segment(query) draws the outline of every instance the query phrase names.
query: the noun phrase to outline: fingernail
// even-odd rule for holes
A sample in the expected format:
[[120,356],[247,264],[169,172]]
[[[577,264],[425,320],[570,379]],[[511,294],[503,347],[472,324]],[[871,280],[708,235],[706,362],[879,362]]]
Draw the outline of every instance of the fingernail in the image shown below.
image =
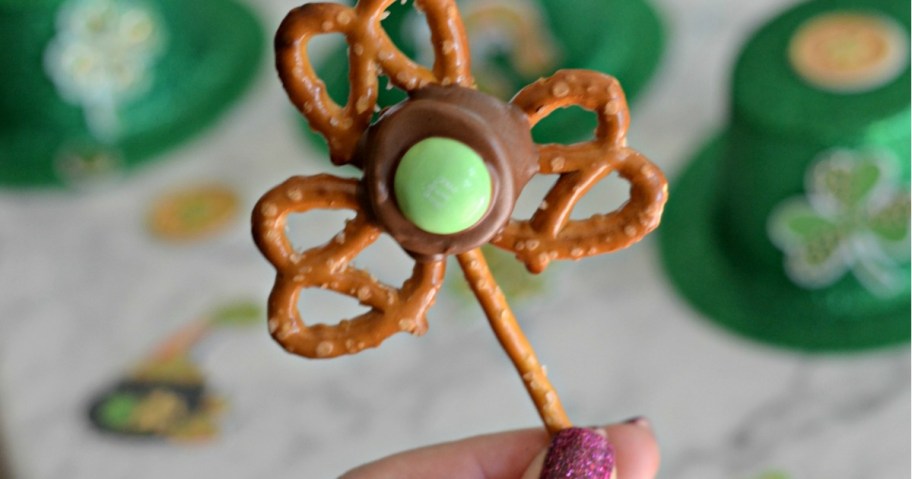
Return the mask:
[[642,416],[638,416],[627,420],[628,421],[624,421],[624,424],[631,424],[651,431],[652,427],[651,423],[646,417]]
[[613,449],[604,434],[600,434],[594,430],[574,427],[559,431],[552,439],[542,469],[541,479],[575,478],[580,479],[609,479],[613,472],[615,464],[615,454]]

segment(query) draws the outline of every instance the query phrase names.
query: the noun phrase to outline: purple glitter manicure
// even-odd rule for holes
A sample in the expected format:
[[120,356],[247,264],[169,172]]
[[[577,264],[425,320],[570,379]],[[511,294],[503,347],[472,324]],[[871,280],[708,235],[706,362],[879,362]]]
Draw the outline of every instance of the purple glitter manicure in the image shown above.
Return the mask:
[[553,438],[545,458],[541,479],[611,479],[615,464],[615,457],[614,450],[604,435],[599,434],[593,430],[575,427],[559,431]]

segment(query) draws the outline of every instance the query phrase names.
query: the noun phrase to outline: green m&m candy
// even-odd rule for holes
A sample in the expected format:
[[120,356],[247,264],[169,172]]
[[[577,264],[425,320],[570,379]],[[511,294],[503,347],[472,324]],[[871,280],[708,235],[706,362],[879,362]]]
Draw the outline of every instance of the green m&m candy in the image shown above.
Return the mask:
[[487,213],[492,197],[492,184],[490,174],[480,155],[470,147],[456,140],[442,137],[429,137],[412,145],[402,158],[396,170],[393,183],[395,198],[403,215],[417,227],[430,233],[445,235],[461,232],[475,225]]

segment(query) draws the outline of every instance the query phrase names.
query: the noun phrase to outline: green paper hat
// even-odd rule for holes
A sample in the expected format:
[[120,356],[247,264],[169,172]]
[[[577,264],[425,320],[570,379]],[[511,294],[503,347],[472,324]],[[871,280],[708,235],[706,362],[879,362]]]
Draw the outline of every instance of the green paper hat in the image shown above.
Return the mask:
[[[575,0],[569,3],[563,0],[460,0],[459,5],[470,43],[472,58],[472,70],[480,90],[507,101],[526,85],[561,68],[580,68],[605,72],[619,79],[629,100],[641,91],[657,67],[664,43],[663,29],[655,12],[644,0]],[[397,2],[388,9],[390,14],[382,23],[390,37],[405,54],[425,64],[432,62],[433,54],[426,24],[412,4],[401,5]],[[563,109],[555,112],[537,125],[532,133],[538,143],[572,143],[590,134],[596,127],[595,116],[581,109]],[[348,59],[344,45],[331,51],[315,68],[327,85],[330,96],[343,104],[348,92]],[[382,76],[378,105],[382,108],[405,100],[405,94],[399,90],[387,88],[386,78]],[[311,132],[303,120],[302,125],[313,142],[325,147],[325,139]]]
[[710,319],[747,336],[774,344],[812,351],[844,351],[908,342],[910,335],[909,219],[910,215],[910,132],[909,3],[890,0],[830,0],[804,3],[778,16],[753,35],[742,51],[734,71],[731,116],[727,130],[707,143],[673,185],[660,232],[660,249],[670,278],[681,294]]
[[0,0],[0,70],[5,78],[0,87],[0,186],[19,187],[73,183],[77,184],[133,167],[198,132],[234,101],[254,77],[265,38],[258,23],[248,10],[229,0]]

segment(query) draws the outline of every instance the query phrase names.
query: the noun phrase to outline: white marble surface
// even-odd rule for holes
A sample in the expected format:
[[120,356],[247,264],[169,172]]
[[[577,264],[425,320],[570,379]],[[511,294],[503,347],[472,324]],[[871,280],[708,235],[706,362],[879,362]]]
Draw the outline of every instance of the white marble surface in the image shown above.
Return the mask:
[[[199,358],[212,386],[231,400],[222,434],[216,441],[199,445],[127,443],[98,435],[85,425],[85,401],[167,335],[228,297],[266,298],[273,272],[252,245],[244,217],[217,239],[188,246],[164,245],[147,237],[144,221],[149,201],[167,188],[214,178],[237,186],[250,206],[261,192],[290,175],[330,170],[296,130],[293,113],[273,74],[265,64],[256,88],[215,129],[120,183],[83,193],[0,193],[0,419],[16,478],[314,478],[333,477],[359,463],[407,448],[486,432],[537,425],[537,417],[519,381],[488,328],[479,309],[448,288],[430,316],[431,331],[421,339],[398,334],[378,349],[332,361],[308,361],[283,354],[263,330],[223,333],[209,341]],[[746,342],[705,322],[673,293],[659,268],[653,239],[624,252],[561,266],[548,276],[554,290],[513,306],[575,423],[592,425],[644,414],[652,419],[663,449],[662,479],[753,479],[768,471],[784,471],[792,479],[901,479],[910,477],[910,356],[907,348],[850,356],[806,356]],[[730,64],[748,30],[791,1],[654,0],[668,23],[669,44],[659,75],[635,106],[630,142],[674,176],[703,138],[724,123]],[[270,0],[257,5],[272,30],[293,1]],[[457,268],[450,268],[450,280],[460,280]]]

